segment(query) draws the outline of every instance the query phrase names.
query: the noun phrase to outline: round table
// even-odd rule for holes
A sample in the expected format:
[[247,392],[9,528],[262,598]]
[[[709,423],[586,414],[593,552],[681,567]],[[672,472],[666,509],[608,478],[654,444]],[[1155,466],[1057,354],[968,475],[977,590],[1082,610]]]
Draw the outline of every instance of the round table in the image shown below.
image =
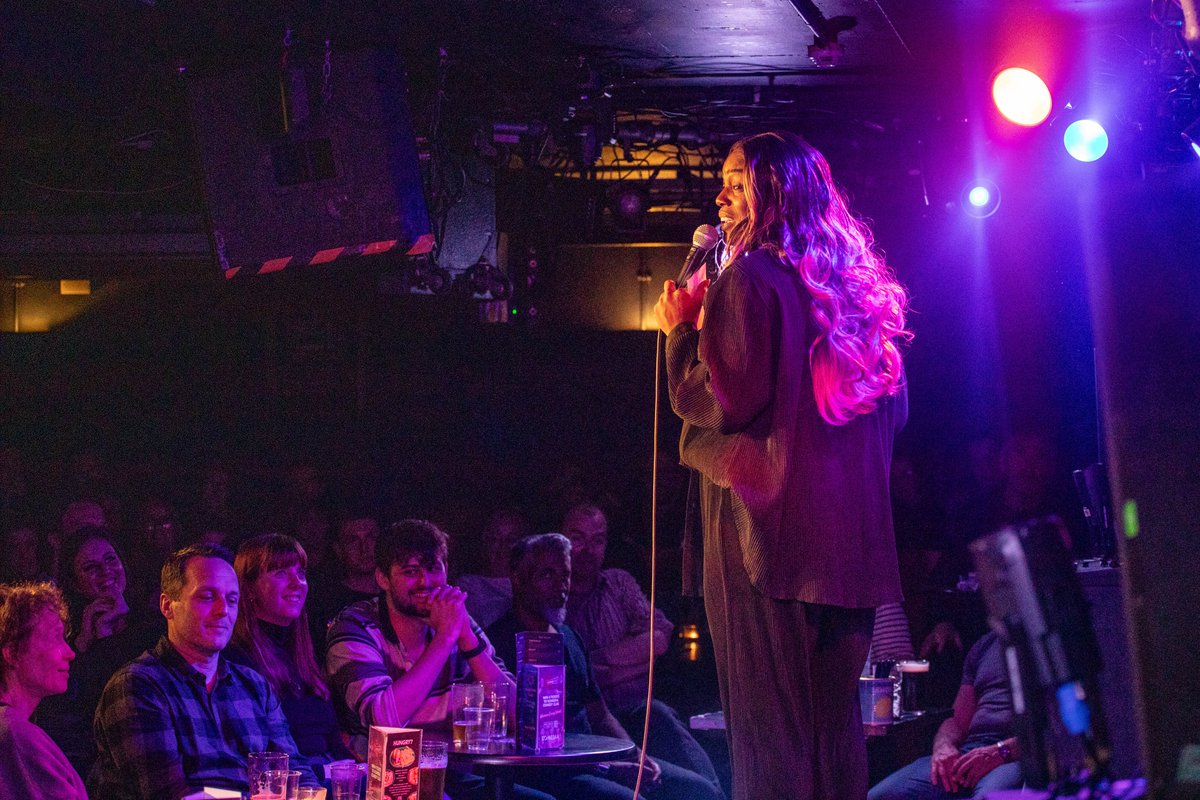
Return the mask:
[[538,752],[524,751],[516,747],[512,740],[492,744],[487,752],[470,752],[451,748],[448,753],[449,767],[479,774],[484,778],[488,796],[497,800],[509,800],[516,770],[526,767],[559,767],[592,765],[610,761],[628,759],[636,750],[632,742],[605,736],[585,734],[566,734],[564,747],[559,750]]

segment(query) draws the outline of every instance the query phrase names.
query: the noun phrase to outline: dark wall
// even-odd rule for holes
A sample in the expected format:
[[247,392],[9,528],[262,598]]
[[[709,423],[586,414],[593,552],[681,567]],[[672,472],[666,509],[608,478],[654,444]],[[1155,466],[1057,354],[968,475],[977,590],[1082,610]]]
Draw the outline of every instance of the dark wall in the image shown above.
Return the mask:
[[[185,482],[198,463],[211,457],[236,462],[250,498],[269,496],[292,458],[314,457],[342,495],[372,495],[398,513],[430,514],[473,533],[491,505],[522,503],[557,528],[555,502],[574,491],[605,495],[624,522],[627,499],[643,492],[649,476],[655,347],[653,332],[609,333],[581,329],[478,324],[475,304],[427,296],[378,296],[371,272],[333,268],[320,274],[287,274],[247,281],[115,281],[98,290],[88,311],[48,334],[0,336],[0,440],[20,446],[36,472],[53,477],[73,451],[96,447],[136,484]],[[670,443],[679,430],[668,416],[662,441]],[[151,487],[134,485],[129,494],[145,494]]]
[[[267,485],[291,456],[313,454],[337,475],[368,475],[372,484],[408,510],[479,508],[515,496],[536,496],[535,506],[571,481],[605,488],[631,507],[648,495],[655,333],[591,331],[563,324],[599,304],[592,295],[605,281],[583,280],[565,264],[579,252],[563,247],[538,280],[574,275],[567,286],[543,287],[545,324],[485,325],[471,303],[443,297],[380,295],[371,260],[229,282],[207,275],[190,280],[113,281],[99,288],[86,312],[48,334],[0,337],[0,439],[21,445],[34,461],[57,461],[84,445],[101,446],[113,459],[156,464],[140,471],[169,477],[203,456],[230,454],[253,463],[253,481]],[[996,216],[970,220],[940,194],[926,207],[912,192],[856,189],[853,205],[870,219],[880,246],[912,294],[911,326],[917,335],[907,358],[912,414],[899,446],[916,457],[937,500],[958,493],[965,479],[965,448],[974,438],[1034,430],[1059,446],[1058,476],[1065,487],[1071,470],[1097,460],[1092,349],[1085,285],[1084,223],[1095,210],[1079,202],[1080,174],[1060,152],[1011,152],[1008,171],[995,175],[1005,194]],[[676,422],[664,403],[662,442],[673,451]],[[648,513],[630,510],[630,529],[640,536]],[[638,250],[615,251],[636,260]]]

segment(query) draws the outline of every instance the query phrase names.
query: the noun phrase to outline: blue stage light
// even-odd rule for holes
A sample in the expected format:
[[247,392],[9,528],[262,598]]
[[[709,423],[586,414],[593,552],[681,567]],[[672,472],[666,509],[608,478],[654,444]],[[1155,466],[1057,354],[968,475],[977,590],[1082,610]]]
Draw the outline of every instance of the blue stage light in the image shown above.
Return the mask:
[[1074,121],[1066,128],[1063,139],[1067,152],[1075,159],[1082,162],[1092,162],[1102,157],[1107,151],[1109,144],[1108,134],[1100,123],[1090,119],[1082,119]]
[[962,190],[960,204],[961,210],[969,216],[982,219],[993,215],[999,207],[1001,196],[1000,190],[994,182],[986,179],[977,179],[967,184]]

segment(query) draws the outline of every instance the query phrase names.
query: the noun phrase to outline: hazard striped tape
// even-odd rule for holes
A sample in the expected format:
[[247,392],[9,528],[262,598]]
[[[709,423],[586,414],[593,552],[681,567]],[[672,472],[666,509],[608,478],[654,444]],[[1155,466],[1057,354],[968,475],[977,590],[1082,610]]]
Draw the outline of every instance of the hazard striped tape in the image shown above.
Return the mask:
[[[306,259],[295,255],[267,260],[257,265],[234,266],[223,270],[223,274],[226,279],[274,273],[291,267],[302,266],[319,266],[329,264],[344,258],[375,255],[393,250],[399,244],[399,240],[386,240],[370,243],[323,249]],[[435,241],[432,233],[420,235],[404,254],[408,256],[424,255],[432,251]]]

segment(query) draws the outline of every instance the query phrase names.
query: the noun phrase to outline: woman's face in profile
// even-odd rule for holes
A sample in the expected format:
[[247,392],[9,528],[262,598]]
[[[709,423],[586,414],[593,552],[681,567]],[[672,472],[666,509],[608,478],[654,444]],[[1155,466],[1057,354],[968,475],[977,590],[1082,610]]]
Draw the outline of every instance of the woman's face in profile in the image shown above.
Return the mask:
[[126,577],[123,563],[111,544],[103,539],[95,538],[84,543],[75,557],[73,566],[75,581],[80,593],[89,601],[105,596],[114,597],[122,596],[126,588]]
[[62,620],[53,609],[43,609],[37,613],[32,631],[27,641],[21,645],[15,662],[5,675],[5,681],[10,687],[17,683],[30,696],[40,698],[63,693],[67,688],[70,662],[75,654],[65,640],[65,628]]
[[748,219],[750,211],[745,192],[744,182],[749,177],[745,172],[745,159],[740,149],[733,149],[725,161],[722,170],[723,186],[715,201],[719,208],[720,228],[727,239],[737,225]]

